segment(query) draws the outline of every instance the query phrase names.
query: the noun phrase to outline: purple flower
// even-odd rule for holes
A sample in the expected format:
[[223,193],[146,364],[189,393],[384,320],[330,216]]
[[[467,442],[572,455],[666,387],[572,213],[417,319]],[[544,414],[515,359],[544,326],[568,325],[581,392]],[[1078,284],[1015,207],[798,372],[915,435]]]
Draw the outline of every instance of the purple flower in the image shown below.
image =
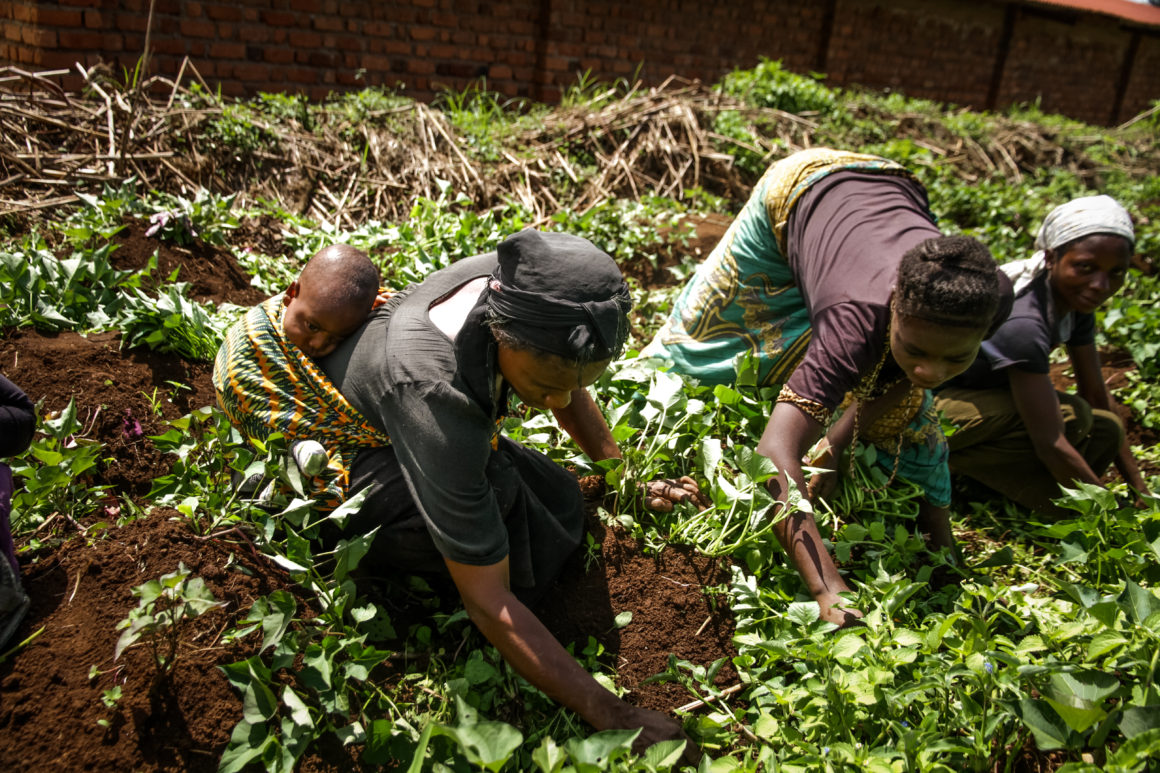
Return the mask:
[[145,232],[145,237],[151,237],[158,233],[163,228],[167,225],[172,216],[171,212],[159,212],[150,216],[150,221],[151,225]]
[[132,416],[131,411],[128,407],[125,411],[125,415],[122,420],[123,427],[122,432],[124,437],[129,440],[134,440],[144,436],[144,430],[139,420]]

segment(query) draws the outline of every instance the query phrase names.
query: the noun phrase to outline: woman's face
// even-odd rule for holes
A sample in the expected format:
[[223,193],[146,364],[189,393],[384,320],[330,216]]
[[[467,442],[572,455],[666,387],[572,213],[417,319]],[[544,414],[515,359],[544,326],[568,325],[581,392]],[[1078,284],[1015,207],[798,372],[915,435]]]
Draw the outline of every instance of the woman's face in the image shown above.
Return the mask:
[[892,355],[910,381],[920,387],[929,389],[934,388],[966,370],[974,360],[986,332],[984,328],[975,329],[942,325],[918,318],[893,312],[890,346]]
[[1053,250],[1047,250],[1046,257],[1049,273],[1049,281],[1056,301],[1063,311],[1076,311],[1082,313],[1092,313],[1123,286],[1130,263],[1132,250],[1128,241],[1122,237],[1108,234],[1095,234],[1076,242],[1064,253],[1058,254]]
[[540,354],[531,350],[510,348],[500,343],[497,354],[498,366],[504,379],[527,406],[540,410],[554,410],[566,408],[570,404],[573,390],[592,385],[609,365],[610,360],[603,360],[581,366],[558,357]]

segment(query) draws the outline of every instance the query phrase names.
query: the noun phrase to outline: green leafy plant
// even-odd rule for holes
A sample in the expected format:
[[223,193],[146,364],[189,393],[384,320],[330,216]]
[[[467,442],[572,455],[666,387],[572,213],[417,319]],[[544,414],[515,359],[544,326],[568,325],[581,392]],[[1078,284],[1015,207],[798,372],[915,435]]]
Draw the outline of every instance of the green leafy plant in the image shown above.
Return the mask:
[[122,632],[115,646],[114,659],[119,659],[123,652],[143,640],[148,645],[159,679],[168,676],[176,667],[179,651],[180,638],[189,620],[196,618],[208,611],[225,606],[224,602],[218,602],[200,577],[193,577],[184,564],[180,563],[177,570],[163,575],[158,580],[150,580],[132,589],[133,595],[139,598],[138,604],[116,627]]
[[822,75],[799,75],[783,68],[780,61],[763,57],[759,65],[750,69],[737,69],[726,75],[721,82],[721,88],[726,93],[740,98],[756,106],[779,109],[792,113],[826,113],[838,108],[835,93],[821,83]]
[[[22,481],[22,486],[13,494],[11,519],[15,531],[30,530],[57,516],[75,522],[99,508],[109,485],[93,485],[91,478],[100,461],[104,444],[86,437],[86,428],[78,415],[75,400],[71,399],[65,409],[54,416],[43,416],[43,405],[37,407],[38,431],[29,449],[12,465],[14,475]],[[90,416],[89,421],[95,421],[96,416]]]

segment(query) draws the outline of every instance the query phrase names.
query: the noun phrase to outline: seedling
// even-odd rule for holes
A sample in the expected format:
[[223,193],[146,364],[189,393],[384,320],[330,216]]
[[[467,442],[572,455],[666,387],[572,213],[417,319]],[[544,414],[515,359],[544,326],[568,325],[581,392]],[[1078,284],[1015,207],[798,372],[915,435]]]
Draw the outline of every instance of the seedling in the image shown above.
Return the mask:
[[116,627],[123,631],[115,647],[114,659],[118,659],[125,650],[144,639],[148,644],[159,676],[163,677],[171,673],[176,666],[180,634],[184,622],[195,618],[212,609],[224,606],[225,602],[217,602],[200,577],[190,577],[190,572],[182,562],[176,571],[137,586],[132,591],[140,600],[137,606]]

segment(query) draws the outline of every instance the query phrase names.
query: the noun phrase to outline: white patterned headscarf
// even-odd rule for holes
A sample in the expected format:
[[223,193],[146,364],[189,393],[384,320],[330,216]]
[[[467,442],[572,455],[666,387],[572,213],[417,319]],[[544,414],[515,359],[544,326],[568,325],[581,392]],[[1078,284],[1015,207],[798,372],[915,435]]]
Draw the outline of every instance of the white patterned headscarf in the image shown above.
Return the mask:
[[1114,199],[1105,194],[1078,198],[1057,207],[1048,214],[1038,232],[1035,243],[1037,251],[1030,259],[1003,264],[1002,268],[1012,280],[1017,296],[1045,267],[1045,252],[1093,234],[1110,234],[1124,237],[1133,247],[1135,242],[1133,226],[1128,212]]

